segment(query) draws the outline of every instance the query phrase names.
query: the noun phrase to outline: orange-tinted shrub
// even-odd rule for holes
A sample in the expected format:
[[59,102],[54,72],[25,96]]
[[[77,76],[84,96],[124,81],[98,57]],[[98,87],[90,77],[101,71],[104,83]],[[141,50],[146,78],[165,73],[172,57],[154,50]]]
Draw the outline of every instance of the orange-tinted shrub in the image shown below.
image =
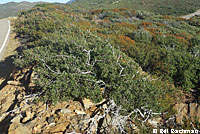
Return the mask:
[[92,14],[97,14],[102,13],[103,10],[99,9],[92,11]]
[[135,42],[135,41],[128,37],[123,35],[111,34],[108,35],[106,34],[99,33],[99,35],[98,33],[99,37],[106,38],[104,39],[109,38],[114,42],[111,42],[115,44],[113,45],[119,45],[119,47],[120,47],[122,51],[126,51],[129,50],[130,47],[134,46]]
[[124,8],[115,8],[111,10],[114,12],[120,12],[128,9]]
[[165,36],[173,37],[177,39],[181,42],[187,45],[189,44],[189,41],[188,41],[184,38],[180,36],[168,34],[168,35]]
[[118,46],[120,47],[122,51],[126,51],[130,49],[130,47],[132,47],[135,43],[135,41],[128,37],[123,35],[115,35],[111,34],[113,35],[109,35],[109,38],[113,39],[116,45],[120,45]]
[[115,26],[120,27],[128,28],[132,30],[136,30],[137,28],[137,26],[136,25],[123,22],[121,23],[115,23]]
[[153,35],[157,35],[155,34],[159,33],[159,29],[155,28],[146,28],[144,29],[148,31]]
[[103,22],[107,22],[107,23],[111,21],[109,19],[105,19],[101,21]]
[[135,41],[128,37],[123,35],[118,35],[118,42],[121,44],[130,45],[134,45],[135,43]]
[[157,23],[158,26],[166,26],[166,24],[161,23]]
[[125,13],[121,11],[128,10],[125,8],[116,8],[111,10],[114,12],[116,12],[125,17],[130,17]]
[[79,24],[87,27],[90,27],[92,25],[88,22],[84,21],[80,22],[79,23]]
[[127,13],[119,12],[119,14],[127,18],[130,16],[126,14]]
[[153,24],[150,22],[143,22],[142,21],[141,26],[151,26]]
[[176,33],[176,36],[178,36],[182,37],[186,39],[191,39],[191,35],[188,34],[184,32],[180,33]]
[[110,35],[102,34],[103,33],[98,33],[98,36],[104,38],[108,38],[109,36]]
[[179,18],[176,18],[177,21],[184,21],[188,19],[177,17]]

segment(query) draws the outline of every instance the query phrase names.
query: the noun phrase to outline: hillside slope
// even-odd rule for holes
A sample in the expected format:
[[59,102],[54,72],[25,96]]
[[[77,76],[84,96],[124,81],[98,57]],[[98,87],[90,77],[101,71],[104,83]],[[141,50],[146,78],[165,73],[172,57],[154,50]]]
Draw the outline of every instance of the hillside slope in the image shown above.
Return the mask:
[[[83,98],[88,98],[95,102],[99,102],[103,99],[109,101],[108,106],[112,106],[110,100],[112,100],[119,106],[124,109],[119,114],[123,116],[131,113],[137,109],[145,110],[150,109],[154,112],[165,113],[169,114],[161,117],[166,124],[158,124],[163,128],[171,128],[178,129],[179,125],[184,129],[188,128],[192,129],[191,125],[178,118],[174,113],[172,108],[175,104],[180,103],[200,102],[198,94],[200,90],[200,52],[200,36],[199,19],[195,17],[188,20],[186,19],[169,16],[156,15],[150,12],[140,11],[124,8],[86,10],[83,12],[71,11],[69,6],[65,5],[50,5],[41,5],[19,14],[18,19],[15,25],[17,37],[24,42],[26,46],[14,61],[16,66],[22,69],[26,68],[28,76],[33,76],[29,79],[36,87],[29,90],[40,95],[40,99],[51,104],[55,104],[59,102],[73,100],[80,100]],[[190,99],[181,94],[185,91],[192,91]],[[151,131],[152,127],[145,123],[148,128],[141,133],[145,134]],[[177,117],[172,123],[173,125],[167,123],[170,117],[176,117]],[[178,124],[178,121],[185,123],[188,127]],[[199,127],[198,122],[193,123],[197,129]],[[131,133],[131,128],[128,128],[124,131]],[[143,126],[139,122],[137,126]],[[114,120],[113,122],[123,122]],[[84,133],[81,129],[79,133]],[[114,117],[111,113],[110,117]]]
[[3,18],[5,18],[11,16],[16,16],[19,11],[22,10],[26,10],[31,8],[37,4],[42,3],[40,2],[33,3],[27,2],[18,2],[20,3],[14,2],[10,2],[5,4],[0,4],[0,19]]
[[[8,81],[4,81],[0,86],[4,87],[1,91],[2,96],[0,100],[0,127],[0,131],[10,132],[11,131],[25,130],[32,131],[32,133],[61,132],[65,133],[73,131],[79,133],[91,133],[92,130],[96,133],[115,134],[126,133],[131,134],[139,131],[142,134],[152,133],[152,128],[165,128],[178,129],[180,128],[192,130],[194,127],[199,130],[200,114],[199,98],[200,88],[200,22],[199,17],[195,16],[190,19],[185,19],[172,16],[168,16],[158,15],[152,12],[123,8],[129,1],[124,2],[116,8],[108,9],[90,9],[89,7],[90,3],[85,0],[86,7],[91,10],[78,12],[76,6],[76,2],[70,6],[59,4],[40,4],[27,11],[20,12],[14,25],[14,30],[16,37],[24,45],[19,49],[19,53],[15,55],[14,60],[15,70]],[[21,109],[19,106],[23,107],[34,103],[43,102],[40,106],[35,106],[35,109],[23,110],[14,114],[12,112],[14,108]],[[97,105],[88,109],[83,101],[85,97]],[[98,2],[100,5],[91,4],[99,7],[103,4],[107,3],[104,7],[113,1],[103,1]],[[72,106],[72,101],[78,101],[81,107]],[[23,87],[23,89],[17,88],[14,94],[15,88],[11,89],[11,85]],[[111,124],[103,122],[110,119]],[[71,115],[78,118],[65,117]],[[122,0],[114,3],[119,5]],[[59,106],[59,102],[64,103],[64,105]],[[82,124],[87,119],[89,123]],[[174,112],[179,110],[179,115]],[[23,100],[19,94],[23,94]],[[7,92],[8,87],[11,92]]]
[[88,9],[103,8],[107,9],[112,8],[129,8],[137,10],[145,10],[157,13],[164,15],[177,15],[175,16],[183,15],[194,12],[195,11],[200,8],[200,5],[199,0],[77,0],[70,5],[74,7],[74,9]]

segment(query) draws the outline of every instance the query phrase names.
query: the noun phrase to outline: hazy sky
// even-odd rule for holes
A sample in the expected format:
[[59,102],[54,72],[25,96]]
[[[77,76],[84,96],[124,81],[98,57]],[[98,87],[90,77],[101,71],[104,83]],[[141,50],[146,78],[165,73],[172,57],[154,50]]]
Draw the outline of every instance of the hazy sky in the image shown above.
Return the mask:
[[65,3],[69,1],[70,0],[0,0],[0,4],[6,3],[9,2],[13,2],[11,1],[15,2],[19,2],[23,1],[34,2],[40,1],[49,2],[56,2]]

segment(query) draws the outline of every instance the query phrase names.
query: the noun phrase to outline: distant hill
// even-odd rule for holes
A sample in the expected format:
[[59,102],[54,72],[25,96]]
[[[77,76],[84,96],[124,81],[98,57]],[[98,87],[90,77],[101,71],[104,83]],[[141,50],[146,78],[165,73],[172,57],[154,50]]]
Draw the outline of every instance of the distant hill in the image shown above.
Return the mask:
[[5,18],[11,16],[16,16],[19,11],[22,10],[26,10],[31,8],[37,4],[44,3],[42,2],[37,2],[33,3],[27,2],[23,1],[25,2],[18,2],[20,3],[15,2],[11,2],[4,4],[0,4],[0,19],[3,18]]
[[164,15],[177,15],[175,16],[184,15],[193,12],[200,8],[200,4],[199,0],[76,0],[76,1],[71,3],[71,6],[75,8],[73,9],[91,9],[102,8],[106,9],[115,8],[128,8],[136,10],[146,10],[152,12],[158,13]]
[[76,1],[77,0],[70,0],[70,1],[66,3],[69,4],[70,4]]

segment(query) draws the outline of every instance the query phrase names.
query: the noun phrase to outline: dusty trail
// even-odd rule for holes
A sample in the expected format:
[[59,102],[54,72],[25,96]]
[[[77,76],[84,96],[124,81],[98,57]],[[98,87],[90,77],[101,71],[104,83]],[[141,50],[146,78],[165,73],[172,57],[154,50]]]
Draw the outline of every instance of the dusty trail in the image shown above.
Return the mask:
[[187,19],[191,19],[189,18],[193,17],[197,15],[200,15],[200,10],[197,10],[196,12],[183,16],[180,17],[182,18]]

